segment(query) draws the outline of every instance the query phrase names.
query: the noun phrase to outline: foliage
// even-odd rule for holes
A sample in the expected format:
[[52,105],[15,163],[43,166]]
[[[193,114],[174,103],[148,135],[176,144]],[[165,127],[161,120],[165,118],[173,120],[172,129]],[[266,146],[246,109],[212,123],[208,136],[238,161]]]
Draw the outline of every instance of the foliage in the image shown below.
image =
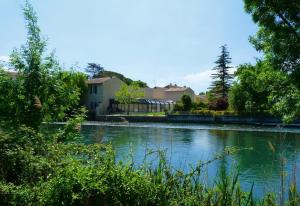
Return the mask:
[[235,73],[237,80],[233,85],[229,94],[229,98],[230,106],[236,111],[256,112],[262,110],[266,110],[270,108],[270,106],[268,103],[268,95],[270,95],[271,89],[274,87],[270,85],[278,84],[282,80],[274,77],[278,76],[279,77],[278,73],[276,74],[272,71],[266,63],[261,62],[254,66],[248,64],[240,65]]
[[[272,107],[271,109],[273,113],[281,116],[285,122],[291,122],[299,113],[300,97],[299,99],[300,81],[299,82],[300,75],[300,29],[299,13],[300,5],[298,0],[280,0],[276,1],[258,0],[253,1],[249,0],[244,0],[246,11],[252,15],[254,22],[259,25],[259,30],[256,35],[251,37],[250,41],[258,51],[262,51],[264,54],[264,61],[268,62],[271,69],[277,74],[281,71],[285,74],[280,74],[284,78],[284,82],[281,86],[279,92],[274,89],[268,99],[272,102]],[[251,108],[253,102],[249,102]]]
[[[39,39],[36,35],[29,44],[33,47],[24,47],[21,53],[14,52],[13,63],[24,62],[23,66],[18,67],[20,75],[15,82],[5,71],[0,70],[0,87],[4,94],[0,97],[6,104],[0,104],[0,109],[8,109],[8,112],[20,112],[15,104],[19,103],[29,106],[34,101],[25,95],[29,94],[33,96],[43,94],[39,98],[42,103],[40,110],[44,109],[45,104],[49,106],[47,112],[38,112],[34,110],[29,113],[30,117],[36,116],[41,118],[32,119],[30,124],[22,125],[24,117],[18,113],[14,116],[6,115],[0,126],[0,205],[93,205],[205,205],[209,206],[216,205],[232,206],[237,205],[275,205],[275,200],[272,195],[268,195],[260,202],[256,202],[252,197],[252,189],[248,192],[241,191],[238,181],[238,173],[227,174],[224,170],[220,171],[219,177],[211,187],[201,183],[200,178],[205,166],[214,161],[221,160],[227,155],[235,154],[240,151],[235,148],[225,148],[225,150],[206,162],[201,162],[186,173],[174,170],[168,162],[163,151],[149,151],[148,155],[158,155],[159,160],[156,166],[148,162],[146,158],[144,164],[135,166],[133,162],[124,163],[116,161],[115,155],[111,147],[98,144],[83,144],[80,132],[81,123],[84,119],[86,111],[83,109],[73,116],[69,117],[67,123],[53,133],[47,129],[53,125],[46,124],[41,127],[41,119],[48,115],[50,119],[59,116],[62,111],[66,111],[67,107],[62,104],[56,104],[66,108],[60,109],[52,109],[53,104],[62,101],[61,96],[74,92],[63,82],[73,86],[83,79],[70,77],[69,73],[50,71],[48,66],[41,62],[39,46]],[[296,188],[292,185],[286,205],[298,205],[300,200]],[[32,8],[28,3],[24,10],[30,18],[34,17]],[[37,31],[35,20],[31,26],[33,31]],[[128,85],[124,92],[131,91]],[[29,61],[29,66],[25,60],[25,55]],[[67,94],[59,92],[66,89]],[[6,126],[13,125],[14,129]],[[38,80],[30,83],[29,80]],[[28,86],[32,84],[32,90]],[[49,90],[44,91],[48,86]]]
[[226,148],[223,153],[218,154],[208,162],[201,162],[188,172],[174,171],[166,159],[163,151],[149,151],[147,155],[158,155],[159,159],[158,166],[152,167],[150,161],[140,165],[135,165],[131,162],[126,163],[116,162],[111,147],[97,144],[86,145],[58,138],[62,133],[70,137],[78,135],[78,129],[72,129],[71,125],[75,127],[81,117],[73,119],[58,133],[45,135],[29,128],[23,128],[13,133],[1,133],[0,144],[0,162],[2,166],[0,172],[0,185],[1,205],[237,205],[243,205],[256,204],[252,197],[252,192],[243,192],[240,188],[238,182],[238,174],[227,174],[220,172],[220,176],[213,187],[208,187],[200,182],[200,178],[204,166],[222,158],[227,155],[233,154],[240,151],[234,148]]
[[176,112],[177,111],[190,111],[192,109],[193,105],[192,101],[189,95],[183,95],[181,98],[181,100],[177,101],[174,106],[174,109],[172,109]]
[[94,63],[88,63],[87,69],[86,67],[85,70],[89,75],[89,78],[96,78],[100,76],[104,71],[104,69],[100,64]]
[[260,61],[255,65],[244,64],[246,65],[240,65],[236,73],[237,80],[232,87],[229,94],[229,102],[232,109],[238,112],[243,112],[260,113],[269,110],[274,114],[282,117],[286,122],[290,121],[300,113],[300,92],[289,80],[289,76],[280,71],[273,69],[269,62],[265,61]]
[[220,98],[212,100],[214,101],[209,102],[208,107],[211,110],[226,110],[228,107],[228,101],[226,97],[224,98]]
[[202,101],[198,101],[200,102],[194,102],[192,105],[192,109],[195,110],[207,109],[208,108],[208,104]]
[[131,80],[133,79],[128,78],[121,74],[116,72],[104,70],[99,76],[100,77],[109,77],[114,76],[118,78],[124,82],[128,85],[130,85],[133,83],[140,85],[138,86],[142,88],[148,87],[147,83],[144,82],[139,80],[137,81]]
[[187,111],[191,110],[193,104],[192,103],[191,97],[188,95],[184,95],[181,97],[181,101],[183,105],[183,111]]
[[250,38],[250,40],[257,50],[264,52],[266,60],[270,62],[275,70],[281,70],[288,73],[296,86],[300,89],[300,84],[299,80],[300,74],[300,25],[299,16],[300,4],[298,0],[279,0],[275,1],[261,0],[244,0],[246,11],[252,15],[254,22],[259,25],[259,30],[256,35]]
[[137,84],[140,88],[147,88],[148,87],[147,83],[140,80],[135,81],[133,80],[129,85],[133,84]]
[[174,109],[172,109],[176,112],[177,111],[184,111],[184,106],[182,102],[183,101],[177,101],[174,106]]
[[[238,173],[227,174],[224,169],[220,171],[214,185],[210,186],[201,183],[200,179],[206,165],[214,161],[221,160],[227,155],[234,154],[240,151],[235,148],[227,148],[221,153],[216,154],[212,159],[205,162],[200,162],[188,172],[174,170],[168,162],[163,151],[148,151],[144,164],[136,165],[131,161],[124,163],[116,161],[111,147],[98,144],[84,145],[73,139],[66,140],[57,137],[65,136],[72,137],[78,137],[77,123],[81,122],[83,115],[73,117],[58,133],[47,133],[47,135],[25,127],[10,133],[1,132],[0,145],[0,162],[2,166],[0,170],[0,205],[7,205],[226,205],[230,206],[239,205],[275,205],[276,201],[268,196],[259,204],[252,197],[252,189],[248,192],[243,192],[239,185]],[[299,196],[295,187],[291,187],[289,201],[297,205],[299,201]],[[159,156],[158,166],[154,166],[146,159],[154,159],[150,155]]]
[[31,5],[27,2],[24,8],[24,14],[27,31],[27,40],[26,44],[22,46],[20,50],[14,50],[10,56],[10,64],[17,70],[18,75],[15,80],[8,76],[5,71],[0,71],[0,91],[2,100],[0,106],[1,121],[10,119],[16,126],[23,124],[36,129],[42,121],[57,120],[62,120],[66,112],[70,110],[78,104],[80,91],[68,73],[62,71],[58,63],[55,59],[54,54],[45,55],[46,47],[46,42],[40,34],[40,30],[37,24],[37,17]]
[[214,80],[211,85],[211,91],[215,99],[216,98],[223,98],[223,99],[227,97],[230,86],[231,80],[234,77],[229,73],[229,69],[232,68],[229,64],[231,63],[231,59],[226,45],[222,45],[224,46],[221,46],[221,55],[217,58],[219,59],[215,62],[216,66],[212,69],[216,71],[217,72],[211,75]]
[[[122,104],[128,105],[136,101],[136,99],[141,98],[144,96],[144,93],[141,89],[137,83],[133,83],[130,85],[122,84],[120,88],[121,89],[117,91],[115,95],[116,96],[116,100]],[[129,114],[129,110],[127,110],[128,115]]]
[[196,108],[204,109],[208,108],[208,104],[204,102],[200,101],[202,102],[200,102],[196,104]]
[[86,74],[72,70],[70,71],[60,71],[58,74],[58,78],[65,82],[68,87],[66,90],[69,92],[72,92],[72,88],[77,90],[78,92],[79,101],[77,106],[76,109],[85,105],[86,96],[88,91],[88,87],[86,83],[87,78]]

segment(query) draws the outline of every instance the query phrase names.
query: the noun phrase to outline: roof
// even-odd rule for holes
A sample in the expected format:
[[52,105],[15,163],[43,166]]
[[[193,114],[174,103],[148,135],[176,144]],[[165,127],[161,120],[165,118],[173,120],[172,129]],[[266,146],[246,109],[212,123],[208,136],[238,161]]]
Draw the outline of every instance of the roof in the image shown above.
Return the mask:
[[178,87],[174,88],[170,88],[165,90],[167,92],[178,92],[185,91],[189,89],[189,87]]
[[13,78],[18,76],[18,72],[14,71],[7,71],[7,73],[10,77],[14,77]]
[[87,84],[100,84],[106,82],[108,80],[109,80],[113,78],[117,78],[115,77],[104,77],[102,78],[95,78],[87,80]]

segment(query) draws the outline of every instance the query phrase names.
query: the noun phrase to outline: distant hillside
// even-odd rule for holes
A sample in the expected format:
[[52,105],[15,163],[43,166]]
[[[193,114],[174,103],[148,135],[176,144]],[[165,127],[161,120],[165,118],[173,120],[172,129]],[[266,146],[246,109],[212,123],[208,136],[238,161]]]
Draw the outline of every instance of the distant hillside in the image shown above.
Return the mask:
[[121,74],[116,72],[110,71],[106,71],[106,70],[100,73],[99,77],[109,77],[113,76],[117,77],[121,80],[123,81],[128,85],[129,85],[133,82],[137,82],[139,85],[139,86],[143,88],[148,87],[147,83],[144,82],[139,80],[137,81],[131,80],[133,79],[128,78]]

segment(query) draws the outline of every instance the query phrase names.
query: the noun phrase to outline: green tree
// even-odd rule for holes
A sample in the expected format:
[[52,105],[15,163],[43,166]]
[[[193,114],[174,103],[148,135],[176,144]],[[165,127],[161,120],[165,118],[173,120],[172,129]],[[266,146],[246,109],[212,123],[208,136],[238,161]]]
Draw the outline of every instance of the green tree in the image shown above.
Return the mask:
[[231,60],[228,50],[226,45],[222,45],[224,46],[221,46],[221,55],[217,58],[219,59],[215,62],[216,66],[212,69],[216,71],[216,73],[212,74],[212,77],[214,81],[212,82],[211,87],[212,92],[216,98],[225,98],[227,97],[230,86],[231,80],[234,76],[229,73],[229,69],[233,67],[230,66]]
[[284,121],[289,122],[300,113],[300,92],[290,80],[287,74],[278,70],[274,70],[269,61],[259,61],[254,66],[249,64],[241,65],[237,68],[236,75],[237,80],[230,89],[229,98],[230,107],[236,111],[239,112],[263,113],[268,112],[278,116],[282,117]]
[[300,6],[299,0],[244,0],[246,11],[252,15],[254,22],[259,25],[259,30],[256,35],[250,38],[250,40],[257,50],[264,52],[266,60],[269,61],[274,69],[278,69],[288,73],[296,86],[300,89],[300,80],[299,82],[300,74],[300,20],[299,16]]
[[85,70],[89,75],[89,78],[95,78],[100,77],[103,72],[104,72],[104,68],[99,64],[95,63],[88,63],[87,69],[86,67]]
[[[268,65],[264,63],[258,63],[254,66],[249,64],[240,65],[235,73],[237,80],[232,86],[229,93],[229,101],[231,108],[238,112],[258,112],[271,109],[271,105],[268,104],[268,97],[271,93],[272,86],[270,86],[275,84],[277,79],[272,78],[267,80],[267,77],[273,77],[277,74],[272,73],[273,71],[269,69]],[[267,82],[269,83],[266,85]]]
[[264,54],[263,60],[269,62],[270,68],[274,71],[282,71],[287,75],[285,76],[287,84],[281,84],[280,92],[273,91],[272,102],[275,102],[272,111],[282,116],[284,120],[291,121],[296,115],[300,113],[299,106],[300,102],[299,98],[300,82],[299,80],[300,76],[300,20],[299,16],[300,4],[298,0],[279,0],[275,1],[263,0],[244,0],[246,11],[252,15],[254,22],[259,25],[259,30],[255,36],[250,37],[250,41],[258,51],[262,51]]
[[[81,72],[73,71],[75,70],[67,71],[62,71],[64,70],[57,72],[56,76],[55,81],[61,81],[65,83],[61,85],[63,87],[63,91],[61,91],[62,94],[70,92],[71,93],[75,91],[76,91],[77,95],[78,96],[72,96],[76,98],[76,101],[73,101],[74,103],[66,113],[69,114],[73,112],[73,110],[76,110],[85,105],[86,95],[87,97],[88,87],[86,82],[87,78],[87,75]],[[63,101],[62,103],[61,101],[61,105],[65,105],[68,103]]]
[[119,91],[117,91],[115,95],[116,95],[116,100],[121,103],[127,105],[128,111],[127,109],[127,114],[129,114],[129,104],[133,103],[135,102],[137,98],[141,98],[144,97],[144,93],[141,89],[137,83],[134,83],[130,85],[124,84],[122,84]]
[[99,76],[100,77],[109,77],[114,76],[118,78],[124,82],[128,85],[129,85],[135,82],[139,85],[139,87],[143,88],[148,87],[147,83],[144,82],[139,80],[135,81],[129,78],[128,78],[121,74],[116,72],[104,70]]
[[189,95],[184,95],[181,97],[181,101],[183,105],[183,110],[186,111],[190,111],[192,107],[192,101]]
[[[27,1],[23,10],[24,14],[27,31],[27,42],[19,50],[15,49],[10,56],[10,64],[17,70],[18,74],[17,78],[15,80],[11,78],[2,71],[0,78],[0,92],[6,100],[0,102],[0,113],[5,115],[0,117],[1,120],[9,119],[13,121],[13,125],[23,124],[36,129],[40,125],[42,121],[58,120],[62,120],[66,112],[78,104],[80,91],[74,84],[68,84],[65,78],[65,75],[62,70],[53,53],[49,54],[45,54],[46,48],[46,40],[41,36],[37,21],[37,17],[31,5]],[[7,116],[11,114],[11,118]]]

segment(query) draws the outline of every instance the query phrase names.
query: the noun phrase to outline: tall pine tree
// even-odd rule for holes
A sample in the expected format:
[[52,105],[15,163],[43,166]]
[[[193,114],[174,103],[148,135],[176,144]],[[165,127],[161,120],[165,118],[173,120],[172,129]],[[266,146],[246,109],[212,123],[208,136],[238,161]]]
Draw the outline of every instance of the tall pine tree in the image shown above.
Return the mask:
[[233,67],[231,65],[230,67],[231,61],[231,57],[230,59],[229,53],[227,49],[227,45],[223,45],[222,47],[221,45],[221,55],[217,58],[219,59],[215,62],[216,66],[212,69],[217,72],[211,75],[214,81],[213,81],[210,88],[213,95],[215,99],[222,98],[227,99],[228,92],[231,84],[231,80],[233,79],[233,75],[229,73],[229,69]]

